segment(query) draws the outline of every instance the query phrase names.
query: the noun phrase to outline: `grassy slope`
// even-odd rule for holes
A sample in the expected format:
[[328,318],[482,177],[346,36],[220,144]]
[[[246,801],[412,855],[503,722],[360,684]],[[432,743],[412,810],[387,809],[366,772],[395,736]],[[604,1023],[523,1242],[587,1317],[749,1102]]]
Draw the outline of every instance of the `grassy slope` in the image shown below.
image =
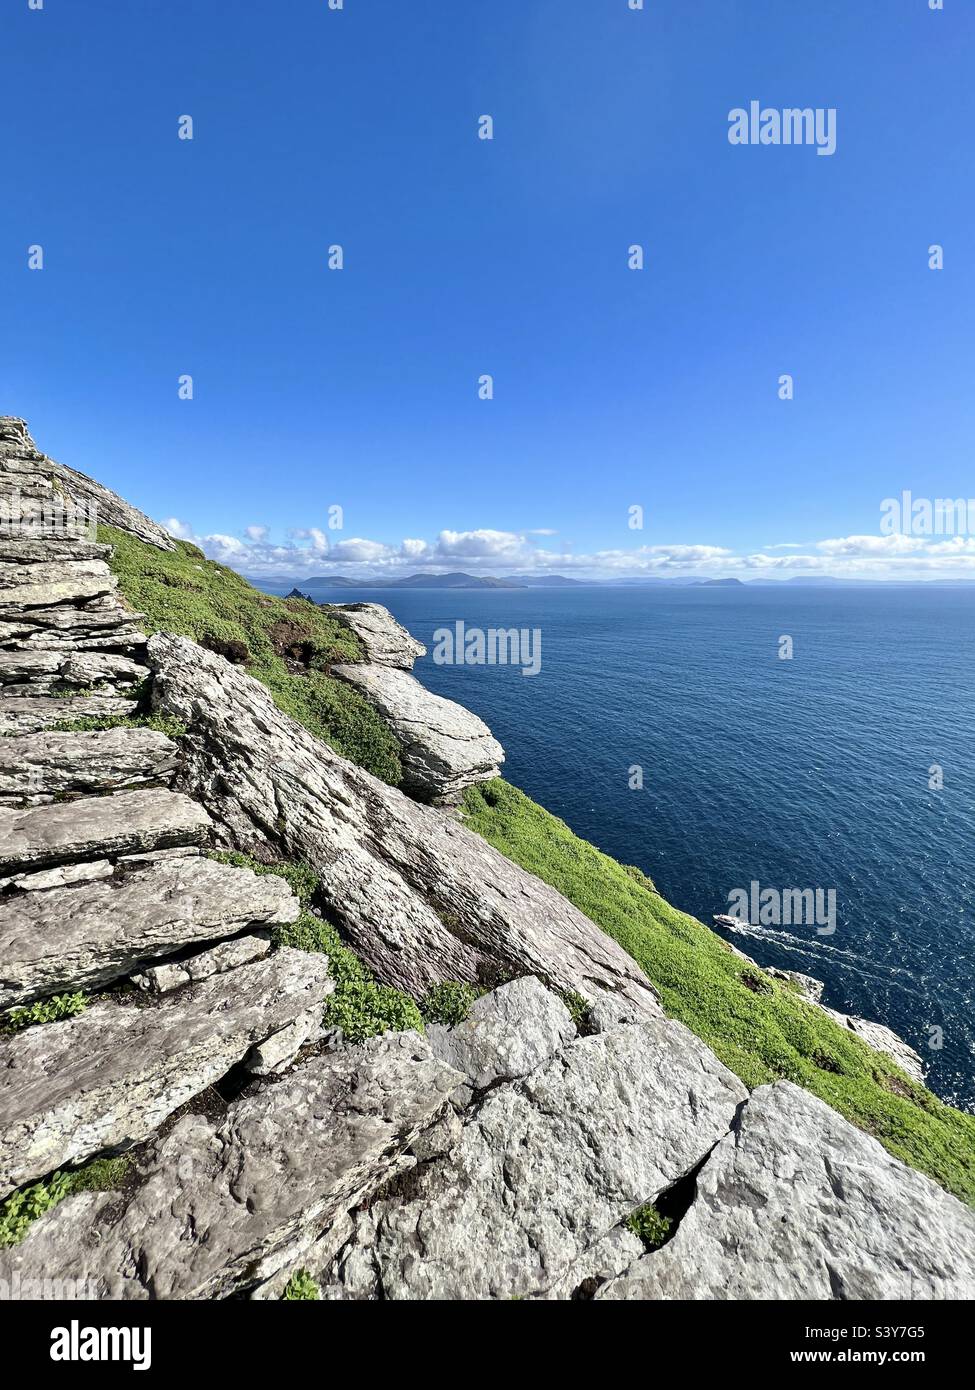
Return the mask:
[[227,644],[244,644],[238,651],[248,672],[267,685],[277,705],[345,756],[394,786],[401,778],[398,743],[361,693],[328,675],[329,664],[362,660],[362,651],[356,635],[310,601],[275,598],[261,593],[234,571],[207,559],[198,548],[178,540],[175,552],[163,552],[113,527],[101,526],[98,538],[115,548],[110,564],[129,603],[144,615],[147,632],[163,630],[190,637],[219,651]]
[[756,971],[737,958],[713,931],[669,905],[637,870],[625,868],[573,834],[565,824],[502,780],[470,788],[465,801],[465,822],[511,859],[553,886],[610,935],[641,965],[660,993],[667,1012],[687,1025],[750,1087],[785,1077],[807,1088],[882,1143],[894,1155],[927,1174],[968,1203],[975,1205],[975,1118],[947,1106],[790,989],[761,974],[759,982],[772,992],[758,994],[741,981],[744,974],[756,981]]

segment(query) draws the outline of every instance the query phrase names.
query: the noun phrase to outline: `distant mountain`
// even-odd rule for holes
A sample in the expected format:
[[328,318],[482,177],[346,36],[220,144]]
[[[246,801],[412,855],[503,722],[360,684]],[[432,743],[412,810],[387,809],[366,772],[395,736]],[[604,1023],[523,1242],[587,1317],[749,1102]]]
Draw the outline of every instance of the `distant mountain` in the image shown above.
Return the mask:
[[526,587],[539,588],[543,587],[554,588],[585,586],[587,581],[578,580],[560,575],[514,575],[507,576],[505,582],[518,587]]
[[454,572],[446,574],[434,574],[420,573],[398,580],[390,581],[388,587],[395,588],[451,589],[507,589],[524,587],[520,582],[501,578],[472,576],[462,572]]
[[736,586],[743,587],[743,581],[737,578],[712,579],[706,579],[694,581],[695,585],[701,587],[721,587]]

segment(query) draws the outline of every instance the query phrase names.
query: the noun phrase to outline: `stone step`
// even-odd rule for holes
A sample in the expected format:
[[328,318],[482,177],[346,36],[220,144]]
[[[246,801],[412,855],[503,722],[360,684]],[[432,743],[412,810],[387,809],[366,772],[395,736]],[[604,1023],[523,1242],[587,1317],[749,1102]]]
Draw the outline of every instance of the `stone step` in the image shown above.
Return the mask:
[[21,535],[0,535],[0,561],[27,564],[88,560],[105,560],[111,555],[111,546],[87,540],[45,535],[33,535],[29,531]]
[[58,1023],[37,1025],[0,1042],[0,1198],[22,1184],[99,1152],[145,1139],[173,1112],[216,1081],[247,1055],[251,1047],[310,1011],[319,1016],[333,987],[326,957],[284,949],[265,959],[191,986],[156,1003],[134,995],[122,1000],[104,999],[77,1016]]
[[115,594],[104,594],[76,605],[68,604],[26,609],[0,620],[0,645],[7,647],[39,646],[63,649],[106,647],[121,648],[144,644],[147,639],[139,626],[142,616],[126,608]]
[[148,669],[129,658],[112,652],[45,650],[2,650],[0,654],[0,688],[8,692],[28,696],[33,693],[49,693],[68,687],[83,689],[109,684],[117,688],[132,688],[148,678]]
[[205,844],[212,823],[201,805],[182,794],[166,790],[148,789],[85,798],[28,809],[0,808],[0,876],[33,869],[103,857],[110,858],[182,845]]
[[0,803],[9,804],[31,798],[47,798],[72,793],[90,794],[132,787],[141,783],[167,782],[175,771],[179,751],[177,745],[164,734],[147,728],[131,727],[101,731],[66,733],[41,732],[28,740],[0,739]]
[[32,563],[0,562],[0,622],[20,617],[24,608],[44,608],[65,603],[80,603],[114,591],[118,584],[104,560],[98,558],[84,561],[53,561]]
[[0,696],[0,736],[31,734],[50,728],[54,725],[86,718],[129,717],[135,714],[138,708],[137,700],[117,696],[95,695],[91,696],[57,697],[33,696],[26,697]]
[[193,856],[140,861],[122,860],[107,875],[96,880],[32,891],[31,878],[46,878],[44,871],[15,880],[0,902],[0,1010],[19,1005],[45,995],[107,983],[186,948],[234,937],[250,927],[266,927],[295,921],[301,906],[284,879],[226,865],[205,857]]

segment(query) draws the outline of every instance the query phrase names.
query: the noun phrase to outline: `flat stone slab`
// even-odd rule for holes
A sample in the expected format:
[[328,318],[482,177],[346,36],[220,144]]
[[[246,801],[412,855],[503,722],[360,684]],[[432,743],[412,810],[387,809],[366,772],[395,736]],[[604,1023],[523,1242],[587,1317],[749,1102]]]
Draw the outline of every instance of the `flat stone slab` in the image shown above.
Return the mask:
[[[252,926],[271,926],[296,920],[301,904],[282,878],[222,864],[206,857],[193,856],[140,862],[119,861],[110,876],[42,891],[8,891],[3,898],[0,919],[0,1008],[7,1008],[50,994],[107,983],[187,947],[235,936]],[[171,971],[187,969],[188,963],[158,968]]]
[[358,602],[354,603],[322,605],[329,613],[353,631],[362,643],[367,663],[412,670],[416,658],[426,655],[426,648],[403,627],[384,606],[374,603]]
[[[654,1199],[695,1168],[727,1131],[748,1091],[687,1028],[673,1021],[653,1021],[574,1041],[523,1080],[491,1090],[466,1122],[460,1138],[441,1158],[428,1161],[407,1177],[402,1192],[373,1202],[362,1222],[362,1241],[385,1299],[506,1299],[542,1295],[633,1210]],[[341,1282],[350,1251],[339,1257],[336,1282]]]
[[[67,1164],[79,1162],[103,1150],[145,1139],[175,1110],[221,1077],[255,1045],[305,1013],[321,1011],[332,986],[326,957],[284,949],[265,959],[191,986],[155,1004],[105,999],[64,1022],[34,1026],[0,1042],[0,1195]],[[309,1115],[297,1114],[293,1124],[310,1123]]]
[[161,789],[146,789],[86,798],[28,809],[0,808],[0,876],[90,858],[113,857],[182,845],[204,844],[212,823],[202,806],[183,794]]
[[233,969],[267,955],[271,948],[271,938],[268,932],[253,932],[221,943],[192,957],[151,967],[132,977],[132,983],[149,993],[161,994]]
[[354,686],[371,702],[402,745],[403,787],[421,799],[434,801],[455,800],[473,783],[497,777],[505,755],[502,748],[483,721],[462,706],[430,692],[409,673],[386,666],[343,664],[332,667],[332,674]]
[[60,724],[85,718],[128,717],[135,714],[138,708],[138,701],[124,697],[97,695],[87,696],[52,697],[48,696],[16,697],[0,695],[0,736],[30,734]]
[[785,1081],[754,1090],[735,1130],[719,1143],[697,1178],[696,1195],[670,1242],[639,1260],[595,1295],[606,1299],[784,1300],[969,1300],[975,1297],[975,1213],[926,1177],[896,1160],[879,1144],[811,1094]]
[[24,609],[47,608],[57,605],[82,603],[114,592],[117,582],[104,559],[65,560],[53,559],[27,564],[14,561],[0,561],[0,621],[15,620],[22,615]]
[[485,1089],[500,1080],[516,1079],[527,1075],[549,1059],[577,1033],[565,1003],[533,977],[525,977],[504,985],[475,1001],[466,1020],[453,1028],[431,1024],[426,1029],[428,1040],[436,1055],[466,1076],[474,1089]]
[[66,733],[39,732],[29,740],[0,739],[0,797],[7,798],[62,795],[68,793],[94,793],[130,787],[143,783],[168,781],[175,771],[178,755],[177,745],[164,734],[147,728],[133,727],[101,731]]
[[95,1297],[130,1299],[213,1299],[229,1293],[242,1282],[255,1284],[279,1271],[282,1280],[303,1262],[303,1251],[348,1208],[356,1205],[388,1175],[415,1133],[433,1120],[461,1078],[433,1056],[419,1034],[403,1033],[373,1039],[361,1046],[310,1058],[281,1080],[237,1101],[220,1124],[197,1115],[183,1116],[147,1163],[144,1181],[121,1206],[117,1195],[78,1194],[35,1223],[20,1246],[0,1252],[0,1290],[36,1281],[85,1277]]
[[125,656],[110,651],[23,649],[0,651],[0,686],[19,694],[46,693],[66,687],[84,688],[111,685],[117,687],[133,687],[145,680],[149,673],[145,667]]

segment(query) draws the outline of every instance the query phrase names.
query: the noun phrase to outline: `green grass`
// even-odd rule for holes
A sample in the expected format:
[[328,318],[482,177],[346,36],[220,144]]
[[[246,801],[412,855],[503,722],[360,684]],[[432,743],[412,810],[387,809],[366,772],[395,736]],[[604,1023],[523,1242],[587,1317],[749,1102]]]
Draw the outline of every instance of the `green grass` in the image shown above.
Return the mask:
[[449,1027],[457,1026],[466,1019],[474,1003],[483,991],[467,983],[447,981],[431,987],[420,1002],[420,1010],[425,1021]]
[[86,732],[103,731],[119,728],[142,727],[166,734],[170,738],[177,739],[185,735],[186,727],[173,717],[160,713],[128,715],[121,715],[97,717],[84,717],[73,720],[59,721],[50,727],[49,732]]
[[893,1155],[927,1174],[968,1203],[975,1205],[975,1118],[951,1108],[790,989],[758,972],[769,993],[757,993],[742,980],[757,971],[737,958],[712,930],[668,904],[639,871],[624,867],[572,833],[566,825],[509,784],[498,780],[469,789],[465,799],[465,823],[511,859],[555,888],[612,937],[639,963],[659,992],[667,1013],[687,1025],[751,1088],[783,1077],[807,1088],[882,1143]]
[[33,1222],[49,1211],[68,1196],[83,1191],[109,1191],[119,1186],[128,1172],[129,1160],[123,1157],[96,1160],[77,1170],[56,1172],[46,1179],[18,1190],[0,1202],[0,1249],[16,1245],[24,1238]]
[[109,562],[125,599],[144,616],[147,632],[164,631],[187,636],[239,663],[268,688],[278,706],[339,752],[391,785],[398,785],[402,774],[397,741],[371,705],[358,691],[328,675],[331,664],[360,661],[363,654],[358,638],[325,610],[307,600],[278,598],[261,593],[234,571],[207,559],[196,546],[176,540],[174,552],[161,551],[117,529],[101,525],[98,539],[114,548]]

